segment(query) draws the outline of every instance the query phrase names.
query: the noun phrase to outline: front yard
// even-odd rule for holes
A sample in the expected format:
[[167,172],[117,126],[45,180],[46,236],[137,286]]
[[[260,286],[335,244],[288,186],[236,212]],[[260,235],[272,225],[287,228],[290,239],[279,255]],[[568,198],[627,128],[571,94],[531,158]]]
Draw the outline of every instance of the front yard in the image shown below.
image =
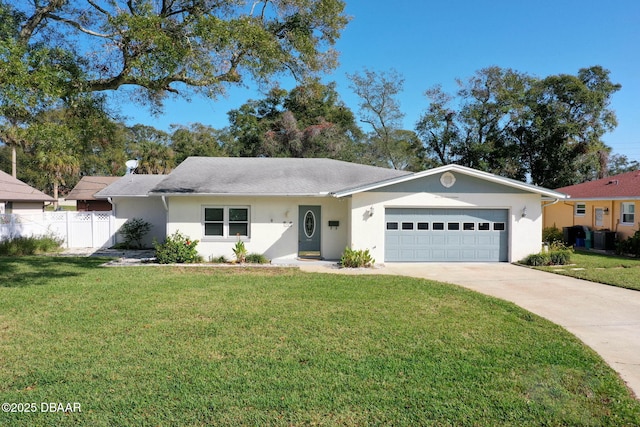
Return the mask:
[[[266,268],[135,267],[99,268],[100,260],[90,258],[32,257],[16,259],[0,258],[0,393],[8,403],[36,403],[36,413],[0,412],[0,425],[24,426],[117,425],[197,426],[212,425],[437,425],[510,426],[567,425],[596,426],[640,425],[640,402],[634,400],[617,376],[597,355],[564,330],[513,305],[453,286],[405,277],[305,274],[292,269]],[[82,411],[43,412],[42,402],[77,403]]]
[[640,290],[640,259],[634,258],[606,255],[593,252],[578,251],[571,255],[571,265],[560,266],[538,267],[539,269],[600,283],[636,290]]

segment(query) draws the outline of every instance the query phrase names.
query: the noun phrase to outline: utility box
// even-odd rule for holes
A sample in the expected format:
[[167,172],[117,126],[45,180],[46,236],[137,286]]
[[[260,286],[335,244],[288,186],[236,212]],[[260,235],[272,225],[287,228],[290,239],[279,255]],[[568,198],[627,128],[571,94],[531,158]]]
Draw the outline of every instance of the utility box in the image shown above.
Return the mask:
[[616,233],[612,231],[605,230],[593,231],[594,236],[594,240],[593,245],[594,249],[605,250],[615,250],[615,245]]

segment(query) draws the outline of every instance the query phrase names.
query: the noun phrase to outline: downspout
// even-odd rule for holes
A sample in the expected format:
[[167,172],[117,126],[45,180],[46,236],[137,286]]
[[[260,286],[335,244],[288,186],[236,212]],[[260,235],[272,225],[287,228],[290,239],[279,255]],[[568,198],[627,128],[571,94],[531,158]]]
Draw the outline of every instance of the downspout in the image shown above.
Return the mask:
[[561,200],[558,198],[557,197],[554,201],[547,204],[543,204],[542,206],[543,210],[545,207],[553,205],[559,202]]
[[108,202],[111,204],[112,208],[112,216],[116,217],[116,207],[113,202],[112,197],[107,197]]
[[165,215],[165,236],[168,236],[169,234],[169,230],[168,213],[168,203],[166,199],[166,196],[162,195],[161,198],[163,205],[165,209],[166,214]]
[[109,226],[112,231],[110,232],[111,236],[111,244],[114,245],[118,242],[115,241],[117,240],[116,235],[117,234],[115,230],[116,206],[113,202],[112,197],[107,197],[107,201],[111,204],[112,208],[112,213],[110,218],[110,222]]

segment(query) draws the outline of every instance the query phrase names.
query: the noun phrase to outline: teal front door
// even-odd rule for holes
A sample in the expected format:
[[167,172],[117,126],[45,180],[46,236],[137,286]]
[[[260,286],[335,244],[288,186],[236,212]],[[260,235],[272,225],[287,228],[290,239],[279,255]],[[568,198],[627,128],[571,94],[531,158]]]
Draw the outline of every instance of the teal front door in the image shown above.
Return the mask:
[[321,206],[299,206],[299,229],[298,233],[299,239],[299,243],[298,256],[302,258],[321,258]]

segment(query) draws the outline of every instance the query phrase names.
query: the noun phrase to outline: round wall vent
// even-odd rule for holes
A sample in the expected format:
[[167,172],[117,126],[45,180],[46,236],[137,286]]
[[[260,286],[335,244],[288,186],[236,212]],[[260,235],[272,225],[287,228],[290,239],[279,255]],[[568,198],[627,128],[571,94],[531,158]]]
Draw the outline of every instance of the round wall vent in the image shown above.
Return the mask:
[[455,183],[456,179],[454,175],[450,172],[445,172],[440,178],[441,183],[444,187],[448,188],[452,187]]

